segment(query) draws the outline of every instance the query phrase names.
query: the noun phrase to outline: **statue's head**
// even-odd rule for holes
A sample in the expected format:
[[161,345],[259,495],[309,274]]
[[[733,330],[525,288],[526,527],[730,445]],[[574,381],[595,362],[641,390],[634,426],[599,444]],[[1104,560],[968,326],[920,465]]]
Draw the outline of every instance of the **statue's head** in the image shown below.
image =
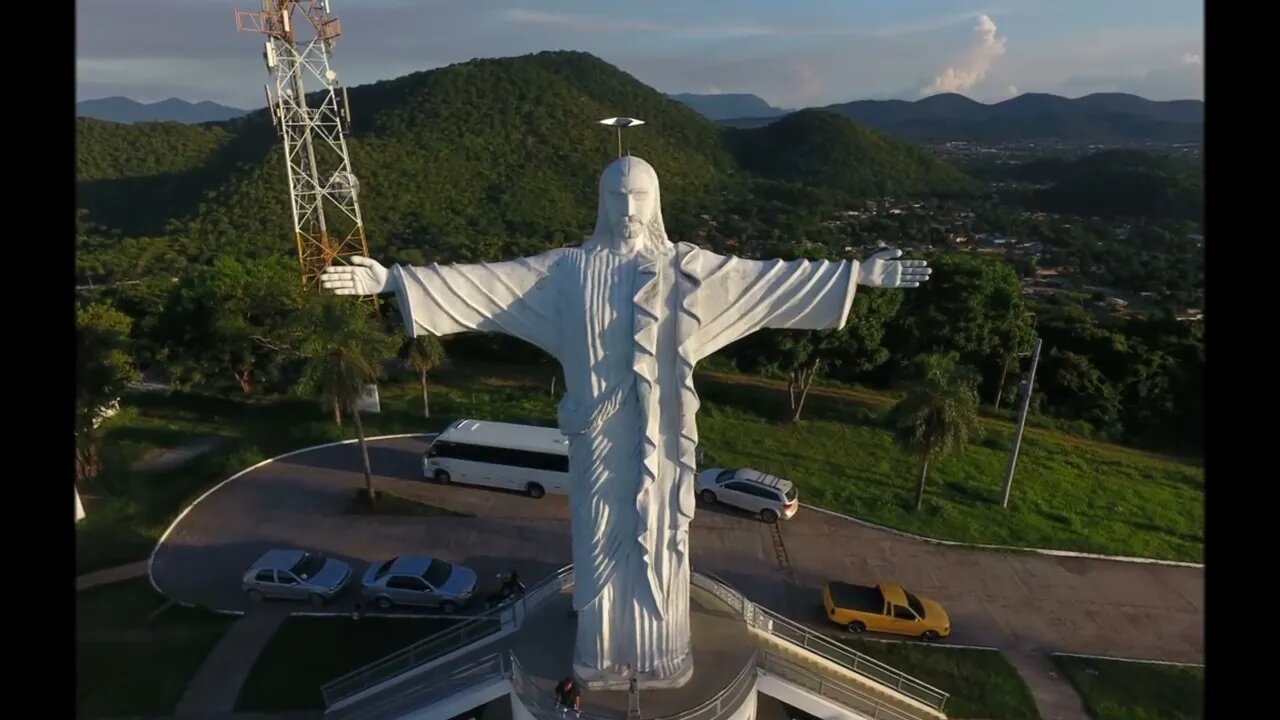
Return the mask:
[[606,167],[600,178],[598,216],[592,239],[616,250],[629,251],[638,249],[657,250],[668,244],[661,213],[659,182],[654,168],[643,159],[628,155],[616,159]]

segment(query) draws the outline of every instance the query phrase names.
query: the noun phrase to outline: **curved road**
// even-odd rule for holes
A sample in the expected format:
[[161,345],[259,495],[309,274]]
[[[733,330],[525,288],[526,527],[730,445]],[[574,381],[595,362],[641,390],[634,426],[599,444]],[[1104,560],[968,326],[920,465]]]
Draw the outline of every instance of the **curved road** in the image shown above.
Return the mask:
[[[722,576],[756,601],[798,620],[821,626],[820,586],[831,577],[867,584],[893,580],[943,602],[953,619],[952,643],[992,646],[1009,651],[1055,651],[1201,663],[1204,650],[1203,618],[1204,572],[1200,569],[946,547],[905,538],[804,508],[791,520],[774,527],[719,507],[701,507],[693,523],[691,545],[696,569]],[[188,512],[157,549],[151,575],[161,591],[177,601],[239,612],[249,607],[238,586],[242,572],[268,546],[294,546],[319,550],[352,561],[358,574],[372,561],[406,553],[430,554],[477,568],[483,581],[515,567],[529,584],[570,561],[567,499],[554,495],[538,500],[494,490],[422,483],[419,469],[425,438],[371,441],[370,456],[376,486],[420,499],[460,515],[433,517],[373,517],[344,515],[343,508],[363,481],[355,445],[320,448],[269,463],[222,486]],[[351,586],[332,609],[349,609],[357,592]]]

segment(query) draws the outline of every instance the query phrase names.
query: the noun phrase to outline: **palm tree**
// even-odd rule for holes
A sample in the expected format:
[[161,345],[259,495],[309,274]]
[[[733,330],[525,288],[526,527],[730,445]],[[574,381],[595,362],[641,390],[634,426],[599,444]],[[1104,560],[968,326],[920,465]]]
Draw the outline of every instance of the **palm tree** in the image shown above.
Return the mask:
[[428,373],[440,365],[444,358],[444,348],[437,337],[430,335],[420,335],[406,340],[400,349],[399,356],[419,372],[422,395],[424,406],[424,418],[430,418],[427,379]]
[[379,380],[381,361],[391,354],[395,340],[379,327],[369,313],[368,306],[327,296],[318,298],[311,309],[312,316],[299,352],[306,362],[298,387],[300,391],[318,398],[323,405],[344,409],[350,414],[356,429],[366,483],[367,501],[372,505],[375,498],[365,436],[358,404],[366,386]]
[[956,355],[924,355],[917,359],[917,380],[910,385],[906,394],[891,410],[890,417],[898,444],[904,451],[921,458],[921,471],[916,495],[915,510],[921,510],[929,464],[962,447],[979,433],[977,381],[976,374],[971,369],[957,364]]

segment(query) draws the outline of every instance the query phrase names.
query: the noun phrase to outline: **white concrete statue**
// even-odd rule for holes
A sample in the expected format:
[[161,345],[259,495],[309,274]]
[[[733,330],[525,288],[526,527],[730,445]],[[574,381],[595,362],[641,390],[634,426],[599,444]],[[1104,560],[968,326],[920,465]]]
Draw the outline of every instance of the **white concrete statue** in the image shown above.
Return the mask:
[[589,688],[625,689],[631,667],[640,687],[679,687],[691,676],[689,524],[695,511],[696,396],[692,376],[697,361],[761,328],[814,329],[840,328],[846,323],[857,284],[889,288],[915,287],[931,273],[924,261],[899,261],[900,250],[881,251],[866,261],[750,260],[724,256],[667,238],[661,216],[658,177],[649,162],[626,155],[609,164],[600,178],[597,227],[583,245],[504,262],[386,269],[374,260],[352,257],[354,265],[329,267],[321,278],[323,287],[346,296],[395,292],[408,334],[446,335],[468,331],[500,332],[528,341],[560,360],[567,390],[558,410],[559,427],[570,440],[572,558],[575,570],[573,605],[578,614],[574,673]]

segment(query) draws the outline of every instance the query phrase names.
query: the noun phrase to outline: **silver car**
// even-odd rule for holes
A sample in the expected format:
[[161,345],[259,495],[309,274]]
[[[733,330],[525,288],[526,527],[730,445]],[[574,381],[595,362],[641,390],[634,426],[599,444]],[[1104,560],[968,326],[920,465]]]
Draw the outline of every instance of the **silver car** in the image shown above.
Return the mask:
[[242,576],[242,589],[246,591],[251,600],[260,601],[265,598],[305,599],[318,606],[322,605],[331,600],[346,586],[352,575],[350,566],[345,562],[314,552],[290,549],[275,549],[265,552]]
[[700,498],[709,505],[718,502],[757,514],[764,522],[774,523],[781,519],[790,519],[798,510],[798,495],[793,483],[779,477],[748,468],[731,469],[711,468],[700,473],[697,477]]
[[362,578],[362,593],[365,598],[374,602],[383,610],[398,605],[435,607],[446,613],[451,613],[470,602],[475,594],[478,578],[476,572],[469,568],[451,564],[441,559],[421,556],[400,556],[369,566]]

